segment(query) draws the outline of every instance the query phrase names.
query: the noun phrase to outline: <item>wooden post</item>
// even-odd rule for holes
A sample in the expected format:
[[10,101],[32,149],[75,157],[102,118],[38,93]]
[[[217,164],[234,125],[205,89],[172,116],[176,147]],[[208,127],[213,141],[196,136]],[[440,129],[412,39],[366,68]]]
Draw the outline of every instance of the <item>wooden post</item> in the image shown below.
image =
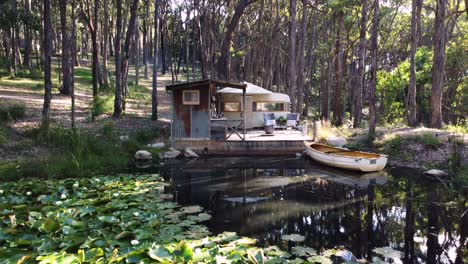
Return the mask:
[[243,107],[243,137],[243,141],[245,140],[246,136],[246,104],[246,86],[244,86],[243,91],[243,99],[242,97],[243,103],[242,101]]

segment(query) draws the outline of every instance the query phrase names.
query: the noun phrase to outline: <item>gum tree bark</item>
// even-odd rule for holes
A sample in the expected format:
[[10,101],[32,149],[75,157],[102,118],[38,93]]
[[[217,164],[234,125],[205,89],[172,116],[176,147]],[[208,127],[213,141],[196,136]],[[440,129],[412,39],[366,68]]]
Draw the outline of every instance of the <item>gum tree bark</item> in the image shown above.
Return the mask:
[[296,106],[296,94],[297,90],[296,75],[296,24],[297,4],[297,0],[290,0],[290,18],[289,41],[289,94],[291,102],[292,108],[292,112],[295,112]]
[[159,0],[155,0],[154,4],[155,8],[154,15],[154,47],[153,66],[152,89],[152,117],[153,121],[158,119],[157,112],[158,114],[157,105],[158,107],[157,86],[158,74],[157,70],[158,66],[158,61],[159,29]]
[[50,119],[51,90],[52,89],[51,74],[51,65],[52,43],[52,24],[51,17],[50,0],[44,0],[43,5],[44,10],[43,14],[44,32],[44,41],[43,45],[44,53],[44,88],[45,86],[44,100],[42,114],[42,124],[47,127],[49,123]]
[[122,25],[122,0],[116,0],[116,32],[114,49],[115,49],[114,53],[115,57],[115,90],[114,111],[113,116],[120,119],[122,111],[122,87],[121,66],[122,62],[121,47]]
[[374,0],[374,14],[372,27],[371,34],[371,44],[370,48],[371,60],[370,81],[369,90],[369,122],[368,139],[370,143],[375,139],[376,119],[376,113],[375,98],[377,79],[376,80],[377,70],[377,52],[378,47],[377,42],[378,35],[379,13],[379,0]]
[[343,14],[340,10],[337,15],[337,27],[335,45],[335,80],[333,102],[333,119],[332,121],[333,125],[338,126],[342,125],[343,121],[342,122],[343,106],[342,97],[343,83],[344,85],[343,78],[343,53],[342,48],[343,50],[341,39],[341,33],[343,29]]
[[62,64],[62,71],[63,79],[62,86],[60,90],[60,94],[69,95],[70,93],[71,78],[70,73],[70,46],[68,34],[67,23],[67,0],[59,0],[60,10],[60,18],[62,38],[62,54],[61,58]]
[[416,101],[416,68],[415,57],[416,51],[418,47],[418,32],[417,28],[420,22],[420,13],[422,4],[422,0],[412,0],[412,6],[411,29],[410,56],[410,81],[408,89],[408,124],[413,127],[417,125],[417,118],[416,114],[417,110]]
[[364,82],[365,63],[366,51],[366,34],[367,14],[368,10],[367,9],[367,0],[362,0],[361,20],[360,31],[359,54],[357,76],[356,88],[355,95],[354,116],[353,125],[355,127],[361,127],[362,115],[363,100]]
[[436,8],[435,27],[434,35],[433,39],[434,45],[434,50],[432,72],[432,85],[430,103],[431,115],[430,126],[434,128],[442,128],[442,113],[441,106],[442,102],[443,84],[444,72],[445,50],[445,26],[444,22],[447,4],[446,0],[437,0]]

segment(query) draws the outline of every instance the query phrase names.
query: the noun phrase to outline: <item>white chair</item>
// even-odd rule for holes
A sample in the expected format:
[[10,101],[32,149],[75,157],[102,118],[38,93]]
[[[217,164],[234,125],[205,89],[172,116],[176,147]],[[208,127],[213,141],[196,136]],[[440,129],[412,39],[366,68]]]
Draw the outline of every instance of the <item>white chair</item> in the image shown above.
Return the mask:
[[298,124],[300,115],[299,113],[289,113],[291,114],[287,114],[287,121],[286,126],[288,127],[292,127],[296,128]]

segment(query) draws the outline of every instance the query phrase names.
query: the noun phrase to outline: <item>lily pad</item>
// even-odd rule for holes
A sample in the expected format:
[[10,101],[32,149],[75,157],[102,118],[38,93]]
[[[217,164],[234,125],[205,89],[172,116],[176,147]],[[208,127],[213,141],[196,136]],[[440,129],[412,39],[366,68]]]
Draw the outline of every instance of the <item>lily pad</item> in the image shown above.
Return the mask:
[[305,237],[301,235],[297,234],[291,234],[287,235],[282,235],[281,238],[283,240],[295,242],[303,242],[305,239]]

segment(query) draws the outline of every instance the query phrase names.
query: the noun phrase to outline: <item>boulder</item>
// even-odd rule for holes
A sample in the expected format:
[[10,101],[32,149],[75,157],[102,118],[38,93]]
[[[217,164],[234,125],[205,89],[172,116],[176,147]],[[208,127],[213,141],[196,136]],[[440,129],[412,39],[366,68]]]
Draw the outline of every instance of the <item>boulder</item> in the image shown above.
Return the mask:
[[327,143],[330,145],[337,147],[343,147],[347,142],[345,138],[341,137],[329,137],[331,138],[327,138]]
[[177,158],[181,153],[180,151],[176,149],[171,147],[169,150],[164,152],[162,156],[163,156],[164,159],[170,159]]
[[129,136],[127,135],[123,135],[118,138],[122,141],[128,141],[129,140]]
[[449,174],[445,172],[440,170],[435,169],[431,169],[431,170],[426,171],[422,174],[425,176],[427,176],[433,178],[446,178],[448,175]]
[[138,160],[151,160],[152,158],[152,154],[149,152],[145,150],[140,150],[135,153],[135,159]]
[[186,148],[184,154],[185,157],[188,158],[197,158],[200,156],[194,152],[194,151],[189,148]]
[[165,147],[165,143],[163,142],[155,142],[157,143],[152,143],[147,145],[147,147],[153,148],[160,149]]

